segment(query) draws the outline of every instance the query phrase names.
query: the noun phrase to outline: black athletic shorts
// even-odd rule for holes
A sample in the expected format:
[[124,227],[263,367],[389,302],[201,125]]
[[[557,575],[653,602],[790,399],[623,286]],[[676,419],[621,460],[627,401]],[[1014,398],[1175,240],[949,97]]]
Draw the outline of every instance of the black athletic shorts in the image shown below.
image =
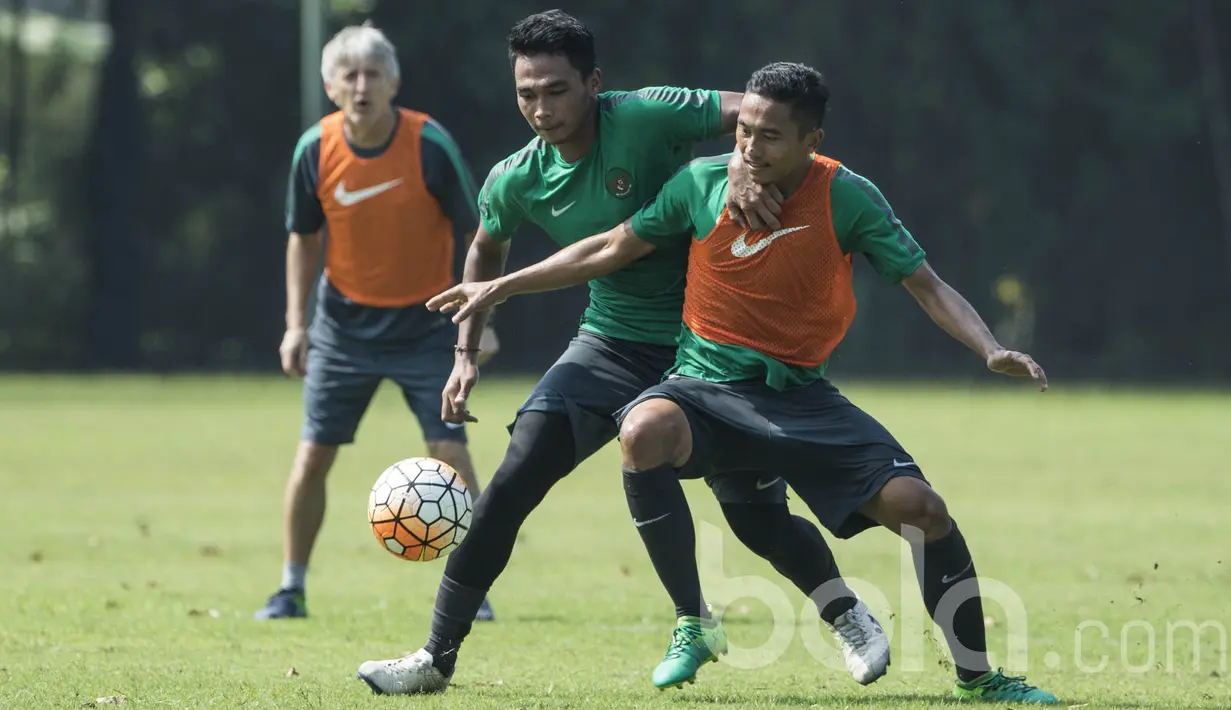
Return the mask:
[[[650,344],[610,338],[581,330],[562,355],[541,379],[519,409],[517,415],[531,411],[566,414],[573,430],[576,463],[582,462],[617,437],[619,426],[615,416],[642,393],[663,381],[663,376],[675,363],[675,347]],[[773,474],[762,482],[760,474],[727,470],[715,476],[690,476],[705,478],[720,502],[786,503],[786,485]],[[517,419],[508,426],[511,433]]]
[[775,477],[783,478],[830,532],[841,539],[851,537],[877,524],[857,511],[892,478],[904,475],[927,481],[914,461],[882,425],[843,396],[831,383],[823,379],[803,387],[783,392],[770,389],[762,381],[719,384],[675,375],[643,392],[616,416],[619,422],[642,400],[665,397],[679,405],[687,416],[693,436],[693,452],[681,475],[686,478],[722,478],[724,473],[758,471],[757,486],[765,485]]

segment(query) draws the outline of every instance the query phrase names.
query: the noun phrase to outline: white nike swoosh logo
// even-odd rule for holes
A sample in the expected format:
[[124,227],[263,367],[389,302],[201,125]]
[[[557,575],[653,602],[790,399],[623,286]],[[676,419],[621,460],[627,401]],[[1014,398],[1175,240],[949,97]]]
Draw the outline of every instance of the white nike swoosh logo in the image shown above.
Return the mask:
[[667,513],[648,520],[640,521],[634,519],[634,523],[637,528],[642,527],[649,524],[659,521],[669,516],[671,513]]
[[956,580],[960,577],[973,566],[973,559],[971,559],[966,566],[957,574],[950,576],[946,575],[942,577],[942,584],[948,584]]
[[893,461],[893,466],[898,467],[909,467],[918,468],[916,464],[912,461],[899,462],[896,458]]
[[571,208],[576,202],[576,200],[561,208],[557,210],[554,206],[550,209],[553,217],[557,217],[565,212]]
[[745,240],[747,232],[742,233],[731,246],[731,254],[737,258],[743,258],[751,256],[767,248],[772,242],[781,237],[791,233],[807,229],[810,225],[788,228],[778,230],[750,245]]
[[772,486],[778,482],[782,477],[776,477],[769,481],[765,482],[758,479],[755,485],[757,490],[764,490]]
[[370,187],[350,192],[346,191],[344,181],[339,183],[334,193],[335,200],[343,206],[351,206],[387,191],[402,183],[403,179],[399,178]]

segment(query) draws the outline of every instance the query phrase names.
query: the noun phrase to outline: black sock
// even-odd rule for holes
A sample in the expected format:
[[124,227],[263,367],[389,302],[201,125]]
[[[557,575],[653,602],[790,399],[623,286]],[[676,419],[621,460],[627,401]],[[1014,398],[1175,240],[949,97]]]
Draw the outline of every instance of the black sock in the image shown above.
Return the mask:
[[821,595],[827,600],[819,609],[820,617],[832,626],[837,618],[854,607],[857,602],[854,592],[845,584],[831,550],[817,527],[809,521],[798,516],[792,516],[787,538],[783,542],[786,549],[783,562],[774,561],[775,568],[794,582],[799,573],[794,570],[811,569],[816,571],[808,575],[808,583],[813,585],[807,593],[816,601],[822,597],[816,594],[821,591],[822,585],[826,585]]
[[677,617],[688,616],[707,618],[708,614],[702,597],[696,559],[695,532],[688,503],[678,478],[678,471],[670,465],[662,465],[643,471],[623,470],[624,486],[629,509],[657,574],[676,607]]
[[455,668],[457,653],[461,644],[470,631],[475,615],[486,596],[487,591],[464,586],[452,580],[447,576],[443,576],[439,587],[429,636],[424,648],[433,655],[433,666],[448,678]]
[[857,600],[852,591],[845,584],[832,553],[820,531],[812,522],[791,514],[786,504],[722,503],[721,507],[728,524],[741,543],[759,556],[769,561],[776,571],[788,579],[801,591],[817,602],[821,617],[831,625],[842,614],[854,607]]
[[971,591],[963,590],[962,595],[965,599],[953,611],[952,600],[946,604],[945,616],[952,614],[949,618],[936,618],[938,608],[945,595],[956,585],[966,580],[973,580],[978,584],[972,557],[957,524],[953,521],[951,531],[945,537],[922,546],[923,561],[921,566],[916,548],[916,571],[921,587],[924,602],[929,614],[944,633],[955,662],[959,679],[964,682],[973,680],[989,670],[986,653],[986,635],[982,605],[976,585]]

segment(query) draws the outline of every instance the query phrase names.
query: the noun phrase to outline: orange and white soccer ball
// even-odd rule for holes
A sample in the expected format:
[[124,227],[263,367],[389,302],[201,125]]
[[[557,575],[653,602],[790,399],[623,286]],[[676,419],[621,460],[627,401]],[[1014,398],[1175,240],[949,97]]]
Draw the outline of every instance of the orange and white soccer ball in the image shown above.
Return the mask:
[[449,465],[433,458],[409,458],[394,464],[383,472],[373,486],[369,501],[369,521],[376,538],[387,551],[402,559],[412,561],[430,561],[446,555],[462,542],[468,531],[472,514],[472,499],[463,478]]

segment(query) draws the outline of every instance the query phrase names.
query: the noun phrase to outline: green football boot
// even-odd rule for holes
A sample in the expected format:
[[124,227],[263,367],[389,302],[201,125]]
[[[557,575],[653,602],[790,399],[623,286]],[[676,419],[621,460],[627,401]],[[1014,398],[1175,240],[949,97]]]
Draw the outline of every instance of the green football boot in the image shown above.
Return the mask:
[[1017,677],[1004,675],[1002,668],[987,673],[969,682],[957,681],[954,694],[957,699],[990,702],[1013,702],[1046,705],[1060,704],[1056,696],[1026,683],[1024,676]]
[[685,683],[695,683],[697,670],[706,663],[718,661],[718,656],[728,652],[728,641],[719,621],[690,616],[679,617],[672,635],[672,640],[662,660],[652,673],[652,682],[658,688],[682,688]]

